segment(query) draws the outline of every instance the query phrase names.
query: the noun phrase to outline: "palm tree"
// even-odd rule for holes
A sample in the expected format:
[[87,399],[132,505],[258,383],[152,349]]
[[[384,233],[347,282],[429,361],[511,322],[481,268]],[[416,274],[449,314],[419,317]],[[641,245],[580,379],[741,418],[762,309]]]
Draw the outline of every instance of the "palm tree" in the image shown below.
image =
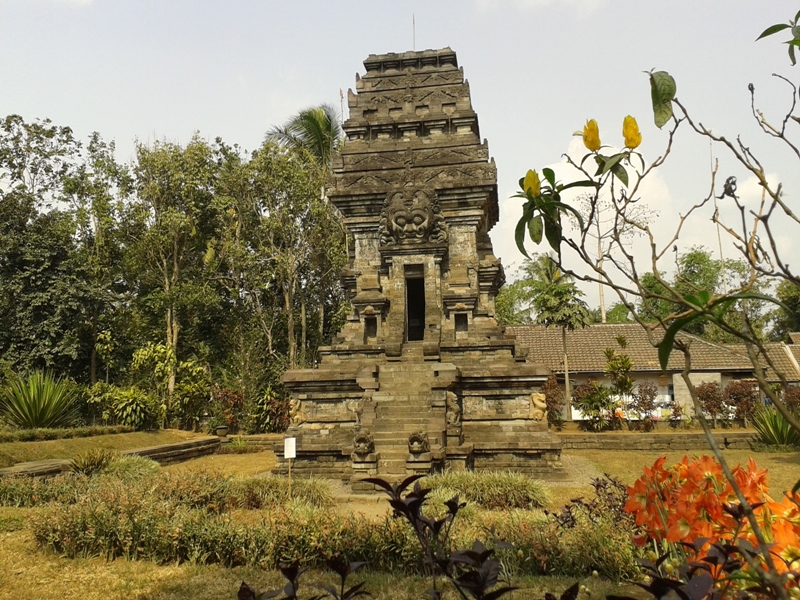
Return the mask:
[[535,321],[548,327],[562,327],[562,344],[564,357],[565,393],[567,412],[567,420],[572,420],[568,357],[566,335],[567,330],[586,327],[591,321],[589,309],[582,299],[583,293],[576,286],[572,277],[563,273],[551,255],[543,254],[524,264],[522,268],[527,274],[526,283],[531,305],[536,314]]
[[281,126],[272,127],[266,134],[266,139],[288,147],[306,150],[316,159],[322,171],[323,177],[327,175],[330,169],[333,156],[339,151],[344,139],[343,132],[337,112],[332,105],[325,104],[320,106],[304,109]]

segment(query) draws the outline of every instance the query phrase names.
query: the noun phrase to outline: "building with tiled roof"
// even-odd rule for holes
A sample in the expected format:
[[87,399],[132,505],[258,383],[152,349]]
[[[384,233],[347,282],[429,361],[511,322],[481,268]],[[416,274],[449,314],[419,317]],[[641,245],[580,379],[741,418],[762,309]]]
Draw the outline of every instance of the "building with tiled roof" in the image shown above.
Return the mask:
[[[788,344],[781,342],[764,344],[769,360],[761,359],[761,363],[765,370],[767,380],[772,383],[780,383],[779,373],[784,375],[790,384],[800,382],[800,349],[800,345],[797,345],[792,339],[792,343]],[[746,357],[748,352],[743,344],[726,344],[726,347],[730,348],[734,351]]]
[[[605,349],[612,348],[625,353],[632,359],[634,366],[631,375],[635,382],[650,380],[659,386],[659,404],[664,408],[674,400],[683,406],[685,414],[693,414],[690,396],[681,375],[684,368],[684,355],[675,349],[670,357],[666,371],[662,373],[658,357],[658,351],[649,340],[643,327],[636,323],[594,324],[586,328],[566,332],[570,381],[573,388],[590,380],[603,381],[606,364]],[[693,335],[680,332],[678,338],[690,345],[692,364],[691,380],[695,383],[716,382],[724,387],[732,380],[753,378],[753,367],[742,346],[716,344]],[[528,350],[527,361],[545,365],[562,380],[564,375],[562,329],[534,325],[508,326],[505,333],[515,336],[517,344]],[[776,367],[786,374],[790,382],[800,382],[800,344],[768,344],[768,351]],[[622,350],[617,341],[619,336],[625,336],[626,348]],[[767,369],[768,377],[777,379],[772,369]],[[660,335],[657,329],[655,335]]]

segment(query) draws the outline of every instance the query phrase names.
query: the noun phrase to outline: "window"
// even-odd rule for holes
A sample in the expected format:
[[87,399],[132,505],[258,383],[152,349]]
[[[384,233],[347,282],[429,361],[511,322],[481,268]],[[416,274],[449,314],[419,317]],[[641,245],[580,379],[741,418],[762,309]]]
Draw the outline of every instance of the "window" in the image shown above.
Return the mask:
[[468,330],[468,315],[464,313],[456,313],[455,316],[455,329],[456,333],[462,332],[466,333]]

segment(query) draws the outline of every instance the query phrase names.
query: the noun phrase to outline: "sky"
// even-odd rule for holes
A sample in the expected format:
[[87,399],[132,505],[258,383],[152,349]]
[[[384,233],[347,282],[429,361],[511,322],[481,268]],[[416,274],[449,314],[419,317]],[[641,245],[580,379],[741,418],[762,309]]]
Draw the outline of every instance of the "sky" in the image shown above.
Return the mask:
[[[628,113],[638,119],[644,139],[640,151],[649,162],[664,152],[667,134],[654,126],[646,70],[666,70],[676,78],[679,100],[706,126],[733,139],[737,135],[761,157],[770,176],[784,182],[787,199],[797,198],[800,172],[786,150],[760,133],[750,111],[749,82],[755,85],[758,105],[777,122],[792,102],[788,86],[770,75],[777,72],[796,79],[800,66],[791,68],[781,36],[755,42],[766,26],[791,19],[798,7],[787,0],[460,0],[280,1],[208,0],[0,0],[0,116],[19,113],[27,120],[45,118],[69,127],[84,141],[93,130],[116,142],[118,160],[131,161],[136,140],[145,144],[164,139],[185,144],[195,132],[252,150],[260,145],[267,130],[309,106],[330,102],[339,107],[339,89],[353,88],[368,54],[452,47],[470,84],[473,107],[498,169],[500,220],[491,237],[509,276],[522,259],[513,242],[513,228],[520,215],[519,200],[512,199],[518,180],[530,168],[554,167],[559,180],[572,178],[560,157],[565,152],[581,156],[581,141],[571,135],[591,117],[597,120],[604,143],[621,145],[621,122]],[[668,163],[642,191],[643,202],[658,214],[653,228],[666,234],[689,207],[709,193],[711,153],[708,143],[684,132],[676,140]],[[718,252],[709,213],[692,221],[680,243],[681,252],[699,243]],[[743,197],[752,202],[760,196],[755,182],[720,149],[714,149],[722,178],[736,174]],[[788,230],[778,242],[787,256],[800,248]],[[596,303],[596,287],[585,287],[590,304]]]

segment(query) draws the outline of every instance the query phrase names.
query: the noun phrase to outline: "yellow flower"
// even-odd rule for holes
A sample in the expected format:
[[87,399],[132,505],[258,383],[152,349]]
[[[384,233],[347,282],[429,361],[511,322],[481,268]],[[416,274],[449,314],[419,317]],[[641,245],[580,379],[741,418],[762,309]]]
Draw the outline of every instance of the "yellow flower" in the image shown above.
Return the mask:
[[536,197],[540,195],[540,180],[537,172],[529,169],[524,179],[523,186],[526,192],[530,191],[532,196]]
[[625,146],[630,149],[634,149],[638,147],[642,140],[642,136],[639,130],[637,122],[635,118],[629,115],[624,118],[623,125],[623,135],[625,139]]
[[601,145],[598,126],[595,120],[591,119],[586,122],[583,131],[583,141],[586,148],[595,153],[599,149]]

